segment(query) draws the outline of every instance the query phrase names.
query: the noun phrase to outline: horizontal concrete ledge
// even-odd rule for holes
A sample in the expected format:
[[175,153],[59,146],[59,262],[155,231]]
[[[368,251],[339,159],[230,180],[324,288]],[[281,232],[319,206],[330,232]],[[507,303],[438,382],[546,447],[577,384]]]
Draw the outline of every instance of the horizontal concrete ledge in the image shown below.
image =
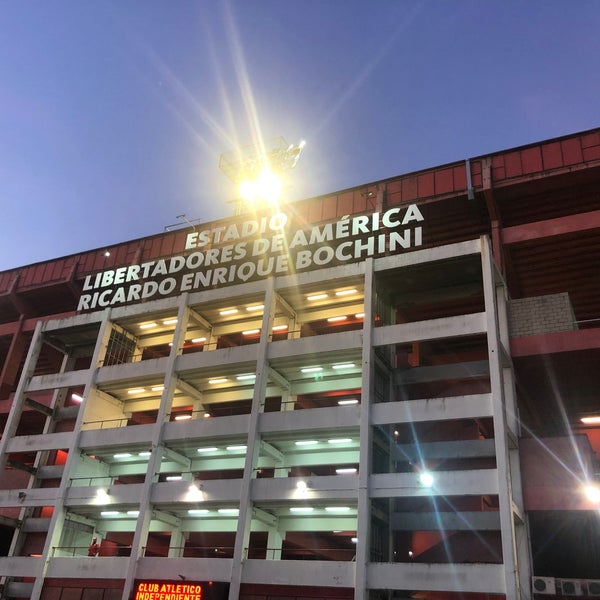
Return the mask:
[[457,564],[379,563],[370,563],[367,569],[367,586],[371,589],[386,589],[461,592],[501,594],[505,593],[504,575],[504,568],[502,564]]
[[93,578],[119,579],[125,577],[129,560],[122,557],[59,557],[50,559],[46,577],[75,578],[80,578],[84,579]]
[[171,579],[174,572],[184,577],[189,581],[202,581],[206,580],[224,582],[230,581],[231,573],[232,559],[198,558],[175,558],[147,557],[138,559],[136,574],[136,579],[166,579]]
[[355,562],[325,561],[281,561],[259,560],[247,560],[244,564],[242,578],[242,583],[286,585],[309,585],[313,586],[345,588],[354,586],[355,578]]
[[475,418],[485,417],[493,415],[492,398],[491,394],[476,394],[474,395],[414,400],[376,404],[372,406],[371,418],[373,424],[378,425],[444,420]]
[[34,576],[42,566],[42,558],[36,557],[2,557],[0,560],[0,576],[25,577],[29,577]]

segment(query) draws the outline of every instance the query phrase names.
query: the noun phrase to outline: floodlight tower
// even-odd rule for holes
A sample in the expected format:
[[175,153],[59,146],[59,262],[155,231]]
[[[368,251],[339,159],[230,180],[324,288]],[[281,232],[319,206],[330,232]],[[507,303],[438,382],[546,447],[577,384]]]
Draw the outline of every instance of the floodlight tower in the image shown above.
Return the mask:
[[263,145],[254,144],[231,150],[220,155],[219,167],[224,174],[237,185],[238,199],[234,200],[236,215],[243,213],[244,205],[275,205],[281,195],[283,188],[283,174],[294,168],[305,145],[304,140],[296,145],[287,143],[285,139],[280,136]]

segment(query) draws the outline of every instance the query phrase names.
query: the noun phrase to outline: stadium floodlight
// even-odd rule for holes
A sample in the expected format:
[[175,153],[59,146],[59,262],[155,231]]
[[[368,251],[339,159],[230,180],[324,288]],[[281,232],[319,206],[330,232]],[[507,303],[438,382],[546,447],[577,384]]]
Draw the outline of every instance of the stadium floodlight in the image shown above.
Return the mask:
[[234,149],[221,155],[219,161],[219,168],[238,188],[239,199],[235,201],[237,214],[241,213],[242,203],[275,205],[281,196],[284,185],[283,177],[284,173],[294,168],[305,145],[304,140],[298,144],[288,144],[284,138],[280,136],[265,144],[256,144]]

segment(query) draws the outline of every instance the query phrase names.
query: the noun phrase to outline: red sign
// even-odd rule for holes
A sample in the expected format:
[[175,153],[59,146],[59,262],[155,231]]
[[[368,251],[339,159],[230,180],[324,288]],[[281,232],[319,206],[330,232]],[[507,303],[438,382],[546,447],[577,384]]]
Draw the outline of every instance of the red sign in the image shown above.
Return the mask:
[[150,582],[142,581],[137,583],[134,596],[134,600],[202,600],[202,586],[197,583]]

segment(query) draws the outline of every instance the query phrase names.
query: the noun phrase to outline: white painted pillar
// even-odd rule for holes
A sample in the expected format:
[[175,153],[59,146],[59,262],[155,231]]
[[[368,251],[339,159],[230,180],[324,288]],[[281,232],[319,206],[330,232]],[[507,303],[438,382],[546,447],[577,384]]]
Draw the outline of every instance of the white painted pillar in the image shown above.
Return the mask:
[[[514,380],[509,352],[505,302],[506,296],[504,282],[493,260],[491,246],[487,238],[482,237],[481,255],[487,331],[488,355],[492,398],[497,470],[499,479],[499,511],[501,527],[501,539],[507,600],[527,600],[531,598],[530,576],[531,572],[528,549],[529,544],[523,541],[526,531],[520,485],[520,469],[518,457],[518,441],[514,417],[516,413],[515,407]],[[514,427],[508,426],[510,421]],[[513,480],[516,485],[513,489]]]
[[368,258],[365,263],[364,296],[364,316],[363,327],[361,407],[360,418],[360,451],[358,485],[357,543],[356,556],[355,587],[355,600],[367,600],[368,596],[367,583],[367,567],[370,560],[371,509],[370,493],[368,484],[371,467],[371,455],[372,435],[370,419],[370,408],[373,394],[374,362],[374,353],[372,339],[374,319],[375,286],[374,261]]
[[261,442],[258,432],[258,423],[260,414],[264,409],[264,402],[269,371],[266,356],[276,308],[276,296],[274,290],[274,281],[271,277],[266,283],[266,291],[260,339],[257,355],[256,376],[249,424],[246,455],[242,481],[238,523],[235,540],[229,596],[229,600],[238,600],[241,584],[244,563],[250,535],[253,503],[251,497],[251,485],[256,473]]

